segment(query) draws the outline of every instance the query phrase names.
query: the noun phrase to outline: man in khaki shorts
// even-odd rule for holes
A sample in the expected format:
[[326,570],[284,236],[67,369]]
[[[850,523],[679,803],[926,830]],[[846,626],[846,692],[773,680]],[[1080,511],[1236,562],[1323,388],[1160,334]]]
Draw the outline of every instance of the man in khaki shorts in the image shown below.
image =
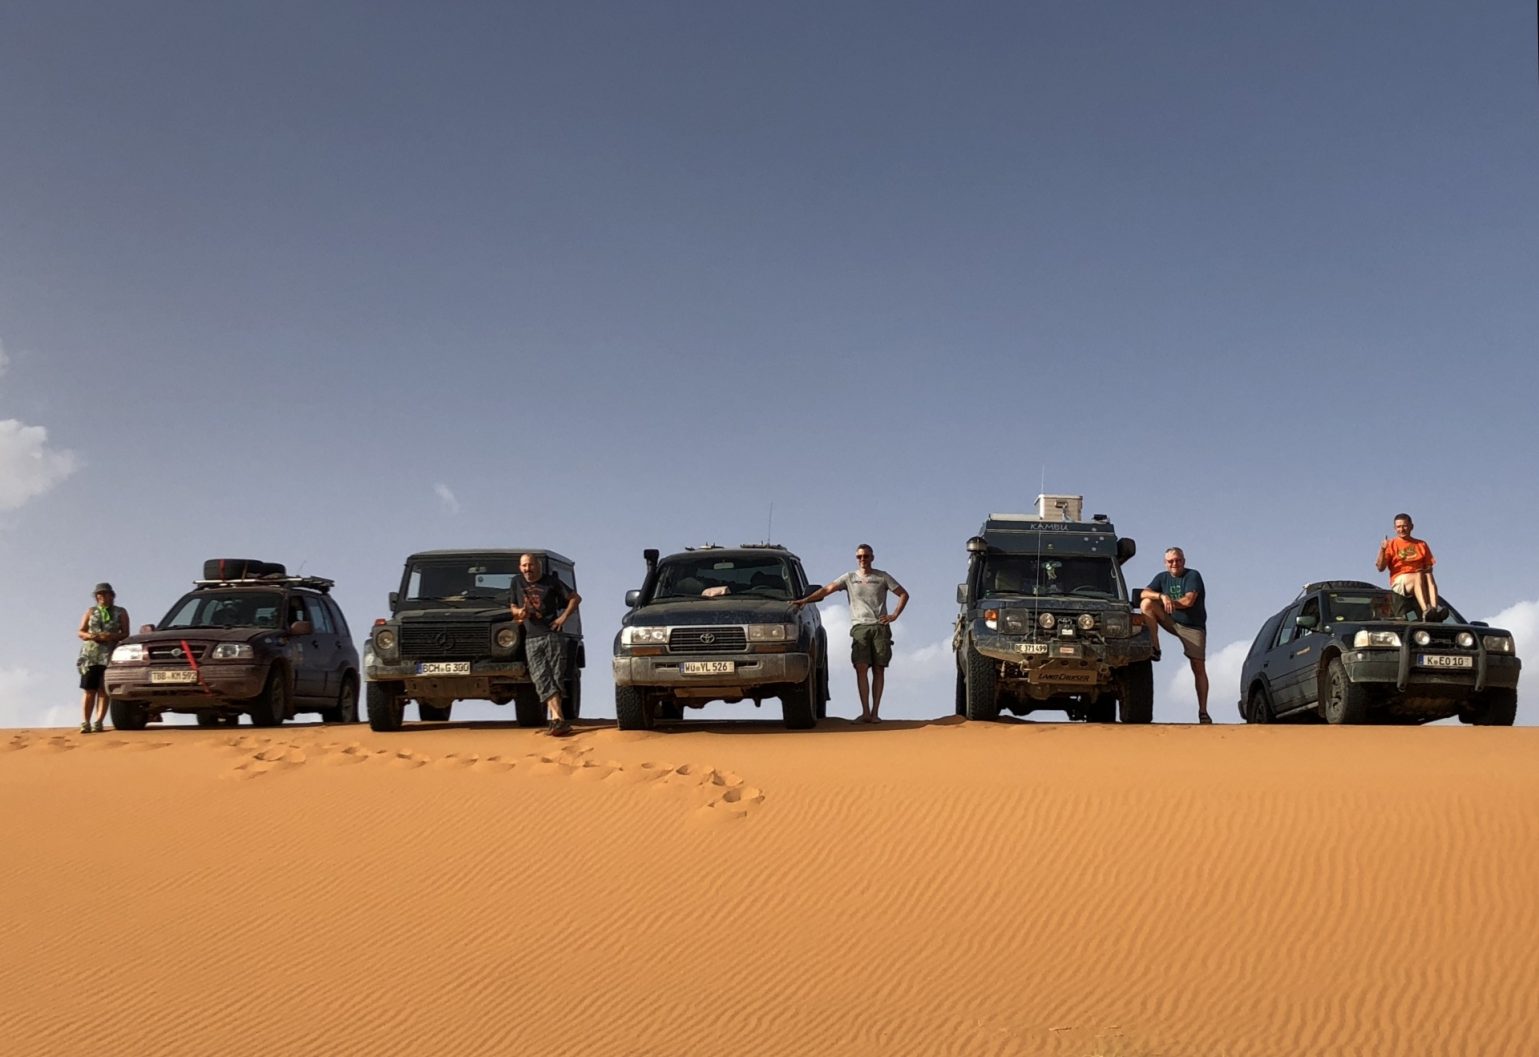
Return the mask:
[[1206,594],[1202,577],[1196,570],[1187,568],[1183,549],[1174,546],[1164,553],[1166,570],[1156,575],[1140,595],[1140,610],[1150,635],[1154,661],[1161,659],[1157,632],[1162,628],[1177,637],[1191,666],[1198,702],[1198,721],[1203,724],[1212,723],[1207,708],[1209,683],[1205,668],[1206,614],[1205,602]]
[[1424,620],[1437,621],[1444,619],[1448,614],[1440,605],[1437,583],[1433,571],[1436,561],[1427,542],[1411,535],[1415,525],[1408,513],[1398,513],[1393,520],[1395,536],[1385,538],[1377,556],[1376,566],[1379,571],[1389,570],[1392,592],[1414,600]]
[[[884,686],[885,668],[891,663],[892,649],[891,623],[897,619],[907,604],[910,595],[891,575],[872,566],[874,552],[869,544],[860,544],[856,550],[857,569],[842,576],[804,598],[793,600],[791,604],[798,607],[818,601],[841,589],[848,592],[852,623],[851,659],[856,675],[862,715],[855,722],[872,723],[880,722],[879,709]],[[899,598],[896,608],[889,614],[886,609],[886,595],[890,591]]]

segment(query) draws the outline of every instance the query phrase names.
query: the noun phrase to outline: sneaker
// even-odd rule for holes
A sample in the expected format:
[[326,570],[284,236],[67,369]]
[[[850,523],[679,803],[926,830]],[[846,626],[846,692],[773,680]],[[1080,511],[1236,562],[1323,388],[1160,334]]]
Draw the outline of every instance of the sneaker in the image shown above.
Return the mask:
[[1151,661],[1156,662],[1161,661],[1161,650],[1156,646],[1152,651],[1151,656]]
[[551,735],[555,737],[564,737],[571,736],[574,732],[570,722],[564,719],[553,722],[551,731]]
[[91,733],[92,731],[91,724],[88,722],[83,722],[78,731],[83,734]]
[[93,732],[104,732],[105,729],[103,721],[97,721],[92,728]]

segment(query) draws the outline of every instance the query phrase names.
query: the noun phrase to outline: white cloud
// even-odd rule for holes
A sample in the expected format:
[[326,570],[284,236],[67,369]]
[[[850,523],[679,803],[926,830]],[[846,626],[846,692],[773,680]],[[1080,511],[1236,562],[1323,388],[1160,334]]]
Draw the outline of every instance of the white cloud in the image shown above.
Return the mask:
[[439,499],[444,511],[451,515],[457,515],[461,509],[461,505],[452,489],[447,484],[440,482],[434,484],[433,489]]
[[75,726],[80,722],[78,705],[60,704],[56,693],[49,693],[61,689],[55,684],[68,683],[68,679],[46,678],[43,674],[21,667],[10,668],[0,667],[0,728]]
[[[1195,722],[1197,713],[1195,687],[1190,667],[1174,635],[1161,635],[1162,659],[1156,667],[1156,673],[1163,671],[1168,677],[1156,696],[1155,722]],[[1206,668],[1209,679],[1208,710],[1216,722],[1238,722],[1240,718],[1237,707],[1241,669],[1251,644],[1248,639],[1230,643],[1216,650],[1208,649]]]
[[1539,664],[1539,601],[1528,601],[1511,605],[1486,621],[1494,627],[1508,630],[1513,634],[1515,653],[1527,664]]
[[0,420],[0,511],[17,509],[30,500],[46,492],[78,469],[78,460],[73,452],[49,447],[46,428],[39,426],[30,426],[13,419]]
[[[46,492],[78,469],[78,461],[73,452],[52,448],[48,444],[46,428],[39,426],[31,426],[14,419],[0,420],[0,511],[16,510],[33,498]],[[0,342],[0,375],[4,375],[10,363],[9,356]]]

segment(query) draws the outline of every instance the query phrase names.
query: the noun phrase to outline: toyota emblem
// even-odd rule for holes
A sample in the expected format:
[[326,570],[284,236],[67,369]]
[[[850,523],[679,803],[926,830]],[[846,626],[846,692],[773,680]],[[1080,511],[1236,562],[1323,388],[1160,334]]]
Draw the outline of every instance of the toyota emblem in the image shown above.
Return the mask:
[[716,635],[711,632],[705,632],[700,637],[700,641],[704,644],[710,644],[714,643],[716,639]]

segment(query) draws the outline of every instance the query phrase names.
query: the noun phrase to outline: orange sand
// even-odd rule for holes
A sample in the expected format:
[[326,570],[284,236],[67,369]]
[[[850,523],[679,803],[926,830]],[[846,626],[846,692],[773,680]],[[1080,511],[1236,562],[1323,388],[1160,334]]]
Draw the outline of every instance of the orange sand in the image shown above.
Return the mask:
[[1539,729],[1200,727],[1105,728],[1052,724],[890,723],[874,730],[835,720],[810,733],[785,733],[775,724],[695,724],[651,734],[588,726],[566,743],[505,726],[449,724],[378,736],[362,726],[80,734],[41,730],[0,733],[4,920],[0,943],[0,1046],[7,1055],[647,1055],[1303,1055],[1523,1055],[1539,1049]]

